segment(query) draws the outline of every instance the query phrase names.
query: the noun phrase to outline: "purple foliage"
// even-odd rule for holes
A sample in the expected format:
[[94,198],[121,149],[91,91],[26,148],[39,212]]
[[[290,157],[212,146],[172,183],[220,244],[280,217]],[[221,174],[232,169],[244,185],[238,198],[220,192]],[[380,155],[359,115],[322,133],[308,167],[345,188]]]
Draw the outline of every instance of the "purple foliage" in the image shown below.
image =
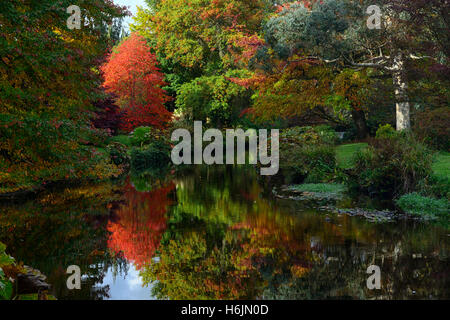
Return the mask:
[[97,101],[94,105],[96,107],[95,116],[92,122],[93,122],[94,127],[101,129],[109,130],[112,135],[116,135],[118,132],[121,123],[121,119],[123,115],[123,112],[119,106],[115,104],[115,99],[111,95],[107,95],[105,99]]

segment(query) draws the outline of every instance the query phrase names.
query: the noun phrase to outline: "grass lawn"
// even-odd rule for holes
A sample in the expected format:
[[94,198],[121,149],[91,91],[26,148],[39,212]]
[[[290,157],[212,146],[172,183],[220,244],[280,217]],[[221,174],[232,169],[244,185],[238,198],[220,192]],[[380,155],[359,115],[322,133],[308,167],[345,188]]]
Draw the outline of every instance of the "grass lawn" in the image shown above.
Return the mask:
[[446,177],[450,179],[450,154],[449,152],[445,152],[441,151],[438,156],[436,160],[433,165],[433,170],[436,175],[442,177]]
[[369,144],[366,143],[357,143],[353,144],[349,144],[341,145],[336,148],[336,155],[338,166],[343,169],[347,169],[352,167],[354,165],[353,160],[354,155],[360,150],[364,148]]

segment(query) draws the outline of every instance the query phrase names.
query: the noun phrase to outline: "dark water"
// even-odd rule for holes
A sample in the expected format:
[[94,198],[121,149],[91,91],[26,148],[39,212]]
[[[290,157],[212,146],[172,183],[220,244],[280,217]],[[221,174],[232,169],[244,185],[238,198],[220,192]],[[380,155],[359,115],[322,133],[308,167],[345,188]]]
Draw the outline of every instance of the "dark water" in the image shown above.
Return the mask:
[[[59,299],[342,299],[449,299],[449,255],[450,231],[433,224],[414,221],[400,221],[393,223],[371,223],[363,218],[320,212],[313,205],[296,201],[275,199],[262,186],[257,175],[251,168],[210,167],[196,169],[191,172],[163,177],[129,178],[119,182],[68,188],[47,193],[35,200],[25,203],[0,206],[0,240],[8,245],[8,252],[19,260],[40,270],[47,275],[55,296]],[[81,290],[68,290],[66,284],[66,268],[71,265],[79,265],[83,273]],[[381,270],[381,290],[368,290],[366,269],[371,265],[378,265]]]

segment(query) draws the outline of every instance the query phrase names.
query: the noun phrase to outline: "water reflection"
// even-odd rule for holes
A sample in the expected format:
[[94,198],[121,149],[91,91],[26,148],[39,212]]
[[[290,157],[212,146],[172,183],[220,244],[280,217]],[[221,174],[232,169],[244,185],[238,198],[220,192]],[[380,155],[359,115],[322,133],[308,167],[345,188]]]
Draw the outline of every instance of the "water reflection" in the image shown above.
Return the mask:
[[[162,179],[149,176],[132,178],[119,183],[94,186],[84,186],[46,194],[42,198],[22,205],[2,206],[0,218],[0,241],[6,242],[11,254],[48,275],[56,296],[60,299],[253,299],[257,298],[278,299],[316,299],[339,298],[361,299],[382,298],[388,299],[449,298],[448,247],[449,241],[448,230],[425,223],[401,221],[394,223],[372,224],[361,218],[322,213],[299,202],[272,199],[262,187],[255,172],[250,167],[196,167],[189,172]],[[84,275],[81,291],[68,291],[65,286],[65,268],[71,264],[80,265]],[[371,291],[366,288],[366,268],[372,264],[380,265],[382,272],[382,290]]]

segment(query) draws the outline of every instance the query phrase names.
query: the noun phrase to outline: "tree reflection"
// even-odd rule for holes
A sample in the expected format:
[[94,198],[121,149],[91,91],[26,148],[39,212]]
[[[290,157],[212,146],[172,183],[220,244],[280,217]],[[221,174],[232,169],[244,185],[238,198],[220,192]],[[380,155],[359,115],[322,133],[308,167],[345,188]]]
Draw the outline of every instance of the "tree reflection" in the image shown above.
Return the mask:
[[[435,258],[438,247],[446,260],[448,250],[445,244],[439,243],[439,237],[445,236],[445,230],[437,229],[430,225],[419,224],[422,229],[417,231],[414,223],[373,224],[363,219],[337,215],[327,218],[316,210],[302,207],[298,202],[275,200],[261,196],[263,192],[251,170],[233,169],[233,175],[229,176],[229,168],[207,169],[177,180],[177,203],[168,213],[167,230],[163,237],[158,251],[159,263],[147,262],[141,272],[145,285],[153,284],[153,295],[161,299],[320,299],[341,298],[358,299],[377,298],[400,299],[411,298],[412,292],[422,298],[436,297],[443,298],[448,294],[444,284],[436,279],[448,279],[448,273],[442,260]],[[367,267],[372,264],[379,264],[384,274],[382,290],[374,292],[366,289]],[[428,258],[413,259],[413,252],[421,252]]]
[[168,207],[173,203],[169,196],[175,186],[172,182],[167,185],[153,190],[149,192],[138,192],[130,183],[125,187],[124,192],[125,201],[114,213],[114,217],[108,224],[107,228],[111,235],[108,241],[108,247],[116,253],[122,253],[126,259],[133,262],[138,269],[145,263],[151,261],[159,245],[161,239],[167,227],[166,220],[166,215]]
[[[103,281],[107,270],[113,265],[123,271],[126,267],[122,258],[112,259],[107,250],[107,243],[108,235],[106,228],[110,210],[121,197],[115,185],[108,183],[94,185],[85,185],[77,187],[70,187],[58,192],[47,192],[43,194],[36,200],[14,205],[4,205],[0,207],[0,241],[8,244],[9,253],[18,260],[39,270],[48,277],[48,281],[52,286],[52,294],[59,299],[103,299],[108,298],[109,287],[100,285]],[[66,271],[69,265],[79,265],[83,275],[81,290],[68,290],[66,284],[67,276]]]

